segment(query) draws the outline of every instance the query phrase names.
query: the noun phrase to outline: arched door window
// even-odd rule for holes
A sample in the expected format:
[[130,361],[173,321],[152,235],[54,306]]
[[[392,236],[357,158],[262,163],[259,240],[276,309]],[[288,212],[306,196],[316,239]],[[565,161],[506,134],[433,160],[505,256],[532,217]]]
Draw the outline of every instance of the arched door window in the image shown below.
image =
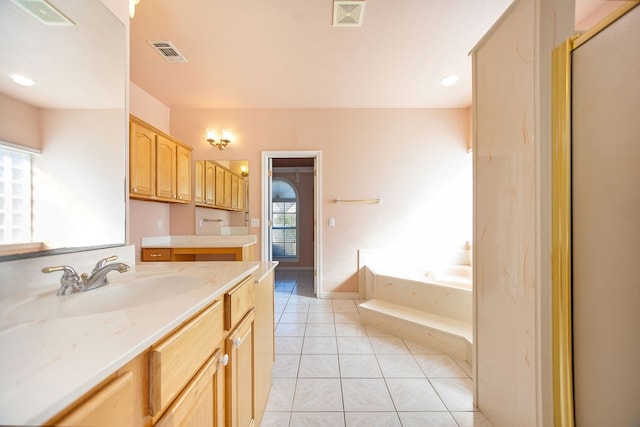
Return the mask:
[[298,230],[297,226],[298,220],[298,198],[294,186],[284,179],[274,177],[272,183],[272,212],[273,216],[272,233],[272,253],[274,259],[294,261],[298,260]]

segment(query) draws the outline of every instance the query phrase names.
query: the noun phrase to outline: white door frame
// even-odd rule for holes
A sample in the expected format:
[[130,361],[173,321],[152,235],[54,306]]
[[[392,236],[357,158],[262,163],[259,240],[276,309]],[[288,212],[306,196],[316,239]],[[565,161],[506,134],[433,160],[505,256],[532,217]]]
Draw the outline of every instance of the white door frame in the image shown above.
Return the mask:
[[262,256],[262,260],[267,262],[272,261],[269,255],[271,252],[269,247],[271,243],[269,237],[270,220],[269,215],[269,204],[271,201],[270,186],[268,184],[270,178],[269,171],[270,160],[274,158],[314,158],[314,268],[314,292],[318,298],[323,298],[322,285],[321,263],[322,209],[322,153],[318,150],[298,151],[262,151],[262,172],[261,187],[262,203],[261,214],[262,228],[261,232]]

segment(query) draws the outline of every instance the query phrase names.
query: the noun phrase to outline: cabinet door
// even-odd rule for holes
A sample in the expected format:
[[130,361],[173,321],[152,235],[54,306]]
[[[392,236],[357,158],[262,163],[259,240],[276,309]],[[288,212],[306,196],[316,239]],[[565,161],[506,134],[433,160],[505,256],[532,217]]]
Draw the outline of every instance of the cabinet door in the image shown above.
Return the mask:
[[132,372],[128,371],[112,381],[96,392],[92,396],[55,424],[62,426],[84,426],[107,427],[117,427],[134,426],[134,407],[133,384],[133,377]]
[[245,184],[245,180],[239,176],[238,181],[238,206],[237,206],[239,211],[245,211],[245,193],[246,189]]
[[130,125],[130,192],[133,197],[150,197],[155,195],[155,187],[156,175],[155,171],[156,149],[156,134],[145,127],[131,120]]
[[176,145],[176,185],[177,199],[182,202],[191,202],[191,151],[180,145]]
[[172,199],[176,199],[176,144],[172,141],[158,134],[156,148],[156,196],[161,198]]
[[224,380],[224,369],[222,361],[229,356],[222,356],[219,349],[203,366],[193,379],[185,388],[155,425],[157,427],[198,427],[203,426],[224,427],[225,423]]
[[254,371],[255,373],[254,384],[255,393],[254,412],[256,420],[256,425],[260,425],[265,410],[271,387],[272,381],[272,369],[274,360],[274,273],[272,269],[272,271],[255,284],[255,313],[254,332],[255,336],[254,343]]
[[216,167],[212,162],[206,161],[205,164],[205,204],[213,206],[216,204]]
[[229,355],[229,363],[226,368],[227,408],[228,426],[233,427],[248,427],[254,425],[254,373],[253,368],[254,314],[252,309],[247,315],[227,338],[226,343],[226,348]]
[[194,163],[194,200],[195,204],[204,204],[205,200],[205,182],[204,161],[200,160],[196,160]]
[[217,165],[215,168],[215,205],[218,207],[225,207],[224,191],[225,189],[225,170]]
[[235,210],[238,210],[239,205],[238,204],[238,193],[239,189],[238,176],[234,175],[231,175],[231,208]]
[[229,208],[231,208],[232,182],[232,175],[230,171],[225,170],[224,173],[225,178],[224,179],[224,207]]

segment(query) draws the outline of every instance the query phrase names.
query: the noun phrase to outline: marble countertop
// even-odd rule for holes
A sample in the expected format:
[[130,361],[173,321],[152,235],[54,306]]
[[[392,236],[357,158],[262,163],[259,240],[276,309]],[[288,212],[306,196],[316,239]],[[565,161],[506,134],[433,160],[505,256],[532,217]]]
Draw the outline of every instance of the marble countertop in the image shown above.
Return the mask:
[[0,308],[0,425],[38,425],[44,423],[111,374],[137,356],[184,321],[216,299],[241,279],[252,273],[258,279],[266,275],[275,264],[255,262],[183,262],[179,263],[151,263],[137,264],[132,272],[120,274],[110,273],[110,285],[88,292],[59,297],[55,296],[58,285],[45,287],[40,290],[45,297],[54,298],[60,306],[79,301],[80,306],[90,306],[93,301],[105,301],[106,297],[131,283],[159,284],[172,278],[187,278],[192,285],[167,298],[149,296],[144,303],[126,308],[83,315],[60,314],[54,310],[44,310],[40,319],[26,321],[15,317],[15,307],[33,297],[33,293],[13,297],[3,296]]
[[257,240],[256,235],[171,235],[167,236],[161,236],[141,237],[141,248],[195,248],[204,247],[215,248],[240,247],[246,247],[256,244]]

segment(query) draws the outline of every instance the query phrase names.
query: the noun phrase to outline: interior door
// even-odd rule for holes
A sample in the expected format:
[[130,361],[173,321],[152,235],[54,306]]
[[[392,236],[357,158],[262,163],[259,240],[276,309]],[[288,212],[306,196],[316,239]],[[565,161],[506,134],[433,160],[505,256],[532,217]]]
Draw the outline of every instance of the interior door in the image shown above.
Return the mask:
[[272,193],[272,180],[273,178],[272,157],[268,157],[268,170],[266,186],[266,194],[268,199],[267,206],[267,224],[265,224],[267,231],[268,239],[267,252],[265,255],[266,261],[270,261],[273,259],[272,242],[272,236],[273,216]]

